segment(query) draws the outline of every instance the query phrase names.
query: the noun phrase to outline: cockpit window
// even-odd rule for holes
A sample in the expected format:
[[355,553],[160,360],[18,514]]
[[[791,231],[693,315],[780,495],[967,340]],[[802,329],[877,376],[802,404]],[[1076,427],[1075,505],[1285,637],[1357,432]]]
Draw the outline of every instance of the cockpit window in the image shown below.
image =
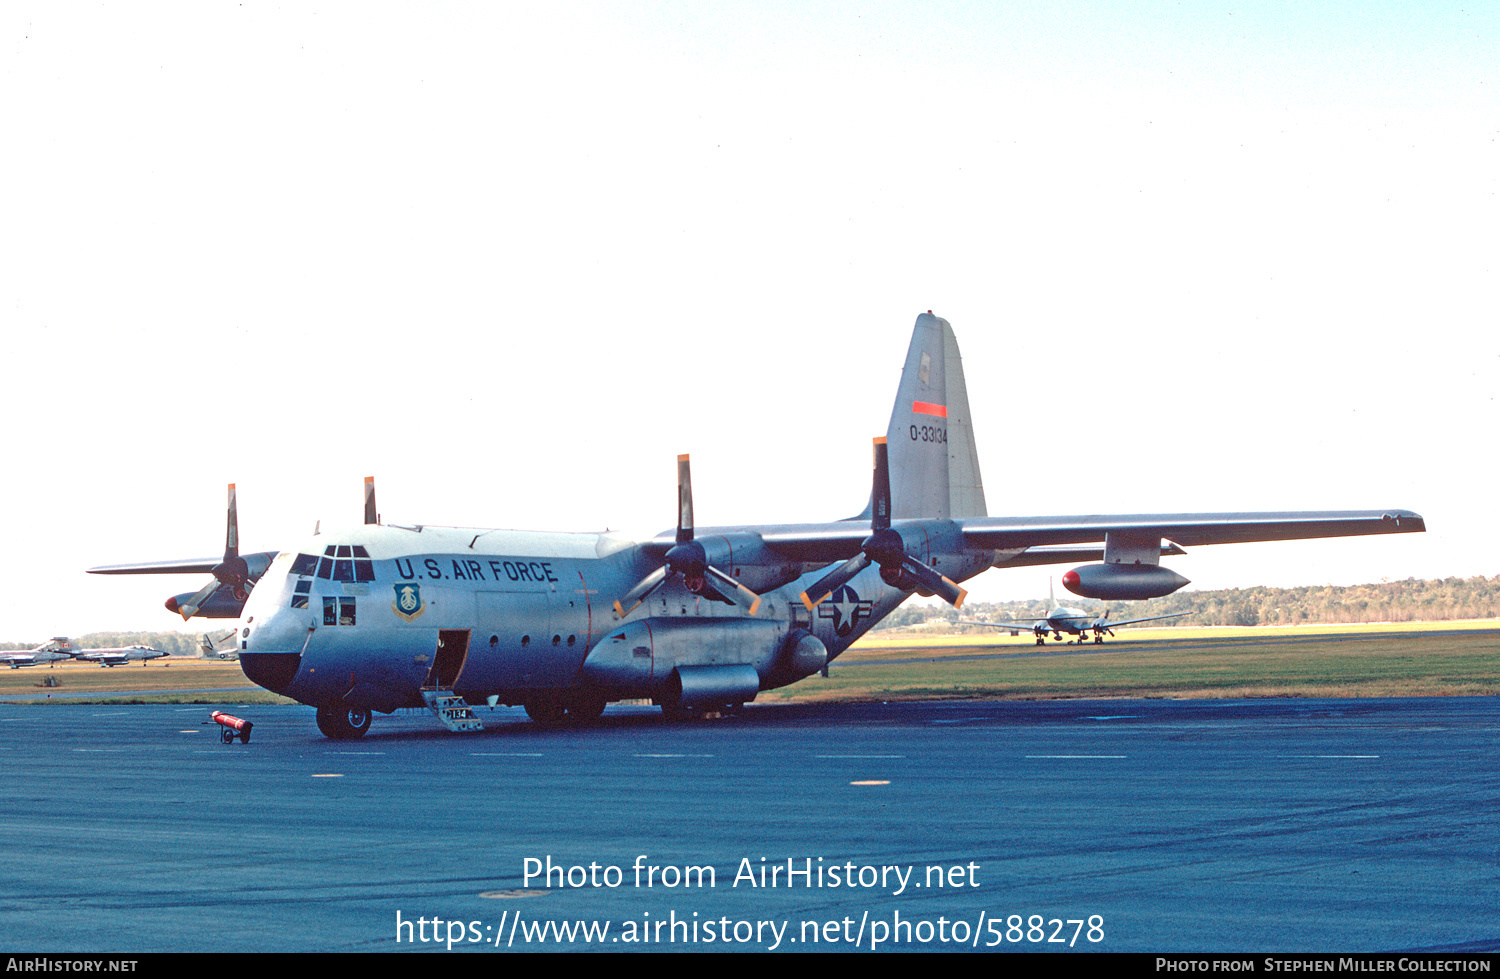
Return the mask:
[[292,564],[290,574],[295,575],[312,575],[316,571],[318,560],[314,555],[298,553]]
[[345,582],[373,582],[375,578],[373,561],[369,556],[366,548],[361,545],[330,545],[325,548],[323,557],[318,560],[317,576],[326,580]]

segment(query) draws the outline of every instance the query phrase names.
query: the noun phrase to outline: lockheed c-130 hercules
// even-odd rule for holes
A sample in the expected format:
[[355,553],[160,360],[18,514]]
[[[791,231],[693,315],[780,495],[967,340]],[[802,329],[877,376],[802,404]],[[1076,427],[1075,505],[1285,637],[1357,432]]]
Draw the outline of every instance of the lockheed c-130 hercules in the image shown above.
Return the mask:
[[239,554],[235,489],[231,484],[224,558],[91,568],[103,574],[210,572],[214,577],[197,592],[168,599],[167,607],[185,616],[238,617],[239,660],[246,676],[259,685],[317,708],[318,727],[331,738],[360,737],[369,727],[372,713],[425,704],[454,730],[477,727],[469,703],[520,705],[543,725],[595,719],[612,700],[651,698],[670,717],[735,706],[819,671],[913,593],[936,595],[958,607],[967,592],[958,584],[990,568],[1092,561],[1064,576],[1070,590],[1085,597],[1128,600],[1161,597],[1189,583],[1158,560],[1197,545],[1424,531],[1423,518],[1407,510],[1034,517],[988,517],[958,347],[948,322],[928,312],[916,320],[886,437],[876,440],[870,503],[859,516],[827,523],[699,528],[694,524],[688,459],[679,456],[678,527],[645,541],[608,533],[551,533],[382,524],[366,479],[365,525],[343,533],[320,533],[289,550]]

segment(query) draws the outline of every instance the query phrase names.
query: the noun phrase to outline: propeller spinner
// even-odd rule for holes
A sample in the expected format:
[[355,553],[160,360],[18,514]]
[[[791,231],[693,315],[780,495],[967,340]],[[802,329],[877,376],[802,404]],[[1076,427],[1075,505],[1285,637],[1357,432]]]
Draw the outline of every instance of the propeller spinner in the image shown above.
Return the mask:
[[758,595],[721,570],[709,564],[703,544],[695,540],[689,455],[678,455],[679,514],[674,546],[664,554],[664,563],[627,592],[614,606],[617,616],[624,618],[674,575],[682,578],[684,587],[695,595],[721,597],[755,615],[761,600]]
[[891,526],[891,496],[887,441],[883,436],[874,439],[873,453],[872,534],[861,543],[861,552],[825,576],[799,596],[810,612],[872,563],[879,565],[882,580],[892,587],[904,590],[924,588],[958,608],[968,592],[953,581],[906,552],[904,539]]

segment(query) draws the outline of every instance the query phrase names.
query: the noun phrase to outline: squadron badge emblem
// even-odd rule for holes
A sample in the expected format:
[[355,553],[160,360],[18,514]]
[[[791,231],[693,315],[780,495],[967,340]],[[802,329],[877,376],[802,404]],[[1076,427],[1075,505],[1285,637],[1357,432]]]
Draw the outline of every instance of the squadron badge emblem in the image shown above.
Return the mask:
[[396,614],[407,622],[411,622],[424,613],[425,609],[425,604],[420,593],[420,584],[412,581],[405,581],[394,584],[395,599],[391,607]]

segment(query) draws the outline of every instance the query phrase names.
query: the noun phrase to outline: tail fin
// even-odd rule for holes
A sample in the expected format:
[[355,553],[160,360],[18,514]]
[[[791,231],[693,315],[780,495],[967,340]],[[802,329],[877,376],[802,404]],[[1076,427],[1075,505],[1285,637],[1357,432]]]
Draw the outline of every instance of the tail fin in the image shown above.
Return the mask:
[[917,317],[887,434],[894,518],[958,518],[987,516],[967,394],[958,347],[949,323],[929,312]]

